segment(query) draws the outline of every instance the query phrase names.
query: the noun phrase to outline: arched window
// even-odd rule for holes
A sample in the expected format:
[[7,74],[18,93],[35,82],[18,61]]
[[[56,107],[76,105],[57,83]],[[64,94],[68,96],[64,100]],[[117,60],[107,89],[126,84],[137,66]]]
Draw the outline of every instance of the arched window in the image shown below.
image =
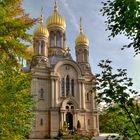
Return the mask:
[[56,46],[59,47],[60,47],[60,43],[61,37],[60,36],[60,32],[57,32],[56,35]]
[[64,78],[62,78],[61,81],[61,95],[63,98],[64,94]]
[[41,44],[41,55],[44,55],[44,50],[45,52],[44,48],[45,50],[45,43],[42,39]]
[[40,122],[40,126],[44,125],[43,124],[43,119],[41,117]]
[[72,79],[71,82],[71,89],[72,95],[74,98],[74,79]]
[[70,79],[68,75],[67,74],[66,81],[66,95],[70,94],[69,93],[69,81]]
[[87,99],[89,102],[89,93],[87,93]]
[[66,109],[69,110],[69,106],[66,106]]
[[50,34],[50,47],[54,47],[54,33],[52,31]]
[[71,106],[71,109],[74,109],[74,106]]

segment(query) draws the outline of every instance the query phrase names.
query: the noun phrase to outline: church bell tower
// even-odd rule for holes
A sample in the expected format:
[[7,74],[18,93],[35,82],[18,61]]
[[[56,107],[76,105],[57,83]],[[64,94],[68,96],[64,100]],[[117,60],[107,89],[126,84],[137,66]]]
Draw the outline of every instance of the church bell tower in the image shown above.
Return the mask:
[[75,42],[76,58],[76,62],[80,65],[82,70],[84,74],[91,73],[91,70],[89,62],[89,42],[88,38],[84,35],[82,25],[82,18],[80,18],[80,35],[76,38]]
[[34,55],[32,60],[31,67],[35,66],[40,63],[42,63],[47,64],[48,60],[48,41],[49,33],[47,29],[43,26],[43,16],[41,15],[39,23],[37,27],[34,31],[33,38],[33,45]]
[[52,56],[64,56],[67,51],[66,44],[66,34],[65,36],[66,24],[64,18],[60,15],[58,10],[58,6],[55,0],[54,10],[53,14],[48,17],[46,24],[47,28],[49,32],[49,42],[48,40],[49,44],[49,54],[50,58]]

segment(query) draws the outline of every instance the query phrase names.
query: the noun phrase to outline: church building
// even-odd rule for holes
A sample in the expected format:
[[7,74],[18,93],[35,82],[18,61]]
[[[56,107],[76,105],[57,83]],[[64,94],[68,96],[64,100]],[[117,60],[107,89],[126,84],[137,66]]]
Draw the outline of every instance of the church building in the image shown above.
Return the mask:
[[29,138],[38,138],[38,139],[50,137],[54,137],[58,136],[59,130],[63,129],[64,122],[66,122],[69,130],[72,130],[73,128],[77,128],[77,122],[79,121],[81,125],[80,131],[84,134],[90,130],[97,136],[99,132],[99,126],[98,113],[95,98],[96,92],[91,90],[95,85],[95,78],[91,71],[91,68],[89,62],[89,42],[88,38],[84,34],[82,24],[80,19],[79,35],[75,40],[75,48],[76,60],[73,60],[66,42],[66,25],[65,20],[59,13],[57,4],[55,1],[54,9],[53,13],[49,16],[46,22],[46,27],[44,27],[43,22],[43,16],[41,16],[40,21],[34,31],[33,36],[33,56],[30,64],[32,75],[32,81],[31,92],[33,95],[36,104],[34,108],[35,118],[33,122],[33,127]]

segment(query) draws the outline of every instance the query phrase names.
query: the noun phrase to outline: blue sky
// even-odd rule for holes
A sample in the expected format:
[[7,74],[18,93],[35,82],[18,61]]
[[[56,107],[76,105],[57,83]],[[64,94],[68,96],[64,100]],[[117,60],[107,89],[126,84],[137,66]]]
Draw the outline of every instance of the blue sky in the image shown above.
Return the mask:
[[[97,64],[103,59],[109,59],[113,61],[113,68],[127,68],[129,77],[133,78],[134,86],[135,89],[140,92],[140,83],[139,85],[140,79],[140,55],[136,57],[133,57],[134,55],[133,49],[127,49],[123,51],[121,51],[121,47],[124,45],[129,43],[128,39],[122,35],[116,37],[110,41],[108,39],[109,32],[105,31],[106,26],[105,25],[104,20],[105,22],[105,17],[103,17],[99,11],[102,6],[100,0],[57,0],[58,4],[59,12],[65,19],[67,28],[66,27],[66,32],[67,44],[71,51],[71,53],[74,59],[75,59],[75,39],[76,37],[79,33],[79,20],[81,16],[82,18],[83,29],[85,34],[88,38],[90,43],[89,47],[90,57],[90,62],[92,69],[93,73],[95,73],[99,72],[99,67],[98,69]],[[24,0],[23,5],[24,8],[26,12],[30,14],[31,17],[36,17],[34,18],[40,17],[41,12],[41,8],[43,5],[44,24],[45,26],[46,20],[51,13],[52,15],[54,4],[54,0]],[[32,34],[33,32],[34,26],[29,32]]]

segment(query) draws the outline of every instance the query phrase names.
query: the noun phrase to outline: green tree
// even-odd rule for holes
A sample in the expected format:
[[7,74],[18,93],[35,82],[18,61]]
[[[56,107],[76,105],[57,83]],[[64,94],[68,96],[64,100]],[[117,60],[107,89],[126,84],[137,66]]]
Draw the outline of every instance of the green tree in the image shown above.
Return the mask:
[[[132,138],[136,140],[139,140],[140,138],[140,124],[138,120],[140,119],[140,111],[137,105],[135,104],[134,103],[135,100],[130,96],[134,96],[138,94],[135,90],[132,89],[132,84],[133,86],[132,79],[130,78],[128,78],[126,69],[117,69],[117,71],[115,73],[110,65],[111,61],[107,60],[102,60],[100,64],[99,62],[99,67],[102,68],[101,74],[97,74],[96,76],[97,84],[97,94],[98,92],[97,101],[98,103],[102,103],[100,102],[106,103],[108,109],[106,113],[111,113],[108,115],[112,118],[109,119],[112,119],[110,126],[113,130],[115,128],[116,131],[124,137],[124,139]],[[112,128],[112,123],[114,123],[113,127]],[[115,116],[115,117],[112,116],[116,115]]]
[[33,103],[32,97],[30,93],[30,84],[31,86],[30,74],[27,74],[20,72],[20,70],[13,68],[8,64],[4,64],[6,65],[0,65],[0,88],[1,86],[0,93],[0,139],[3,140],[23,140],[30,130],[31,126],[31,120],[33,117],[32,111]]
[[119,34],[123,34],[129,38],[130,40],[131,38],[131,43],[130,43],[126,45],[122,48],[123,50],[126,46],[128,48],[133,47],[136,55],[139,53],[140,53],[140,1],[138,0],[108,0],[104,2],[102,2],[103,6],[101,10],[101,11],[103,14],[103,16],[107,16],[107,21],[105,22],[107,25],[107,30],[111,31],[111,33],[109,37],[114,37]]
[[77,122],[77,129],[80,129],[81,128],[81,124],[79,120]]
[[111,108],[104,107],[100,112],[99,119],[100,133],[119,133],[118,130],[118,128],[114,120],[116,120],[116,114],[117,116],[116,112],[111,113],[113,112],[109,111],[112,109]]
[[36,19],[31,19],[28,14],[25,14],[24,11],[21,6],[22,2],[22,0],[1,0],[0,3],[0,59],[1,63],[3,63],[9,61],[9,60],[15,62],[13,63],[17,63],[19,57],[23,57],[26,55],[25,52],[26,45],[24,44],[31,41],[31,35],[29,35],[26,31],[30,29],[34,23],[35,23]]
[[31,28],[32,26],[36,21],[36,19],[31,19],[28,14],[24,13],[24,9],[22,9],[21,4],[22,4],[22,0],[0,0],[0,88],[1,86],[0,93],[0,139],[3,140],[21,140],[25,138],[25,135],[28,135],[29,132],[31,127],[32,111],[33,104],[32,97],[30,93],[30,90],[31,78],[30,74],[27,74],[20,72],[20,69],[19,58],[24,58],[26,55],[25,51],[26,49],[26,43],[30,43],[31,41],[31,35],[27,34],[27,30]]

